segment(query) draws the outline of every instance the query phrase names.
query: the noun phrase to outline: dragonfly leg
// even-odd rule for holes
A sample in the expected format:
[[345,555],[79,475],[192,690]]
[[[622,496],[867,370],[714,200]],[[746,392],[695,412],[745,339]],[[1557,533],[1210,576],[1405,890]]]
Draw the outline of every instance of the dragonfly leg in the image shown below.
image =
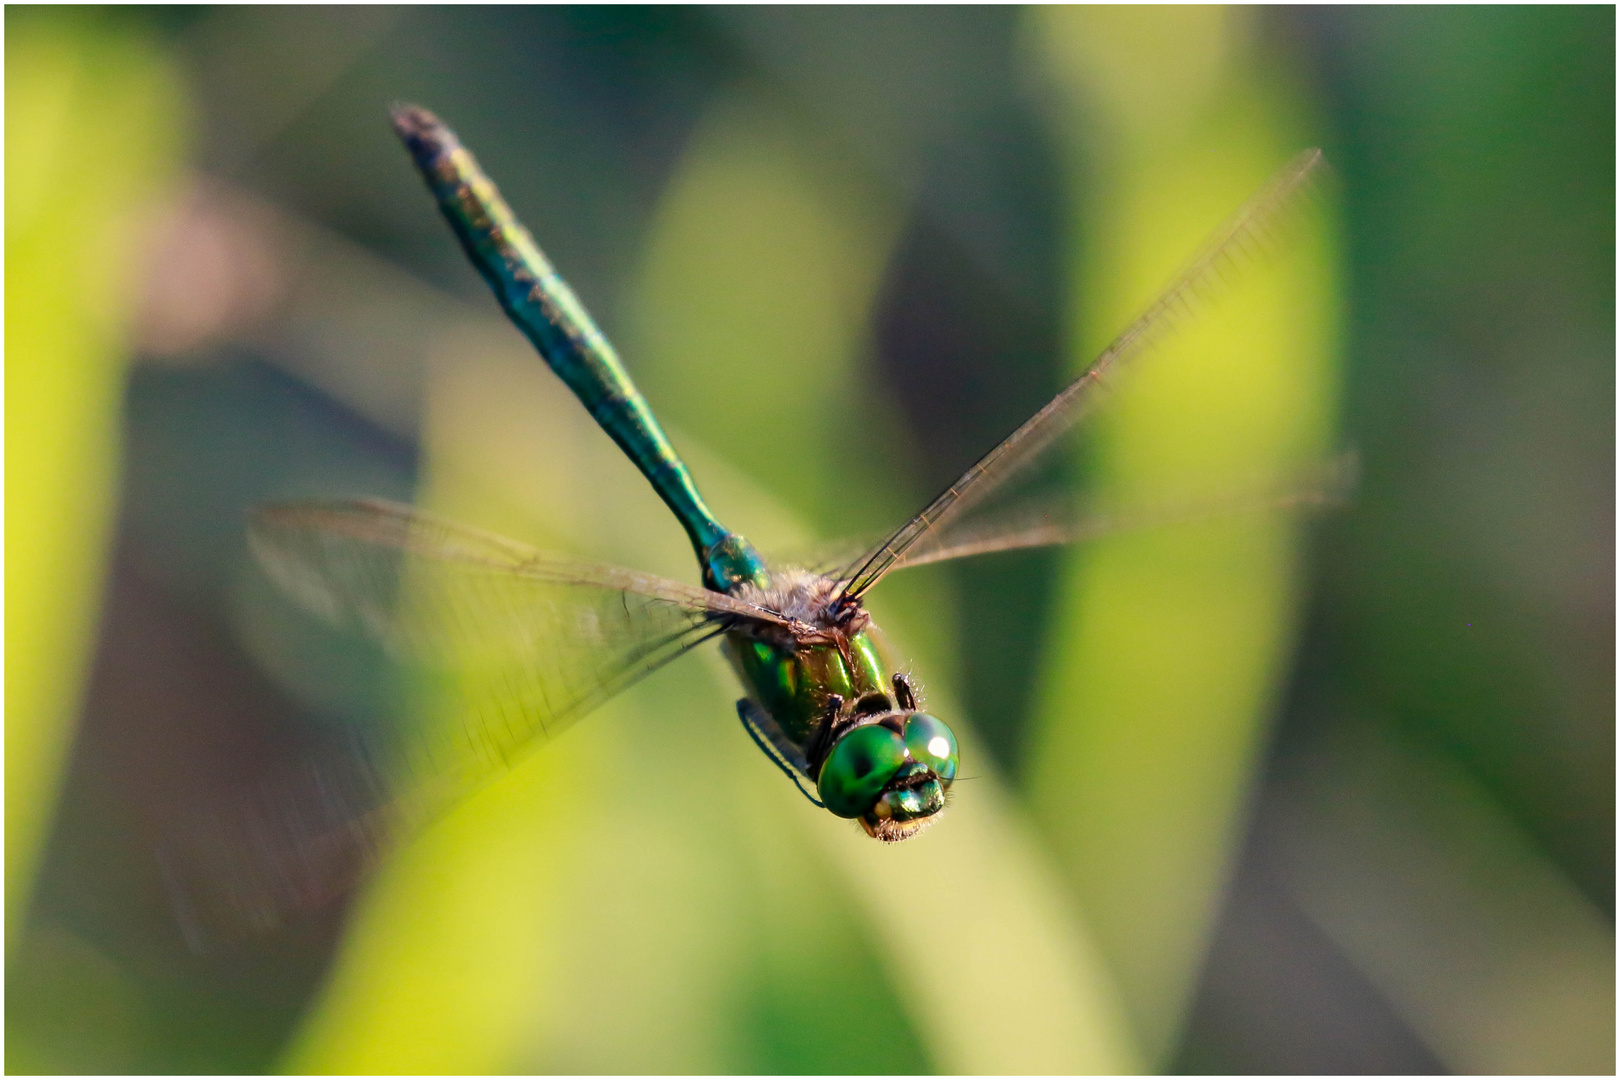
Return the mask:
[[816,807],[825,807],[805,786],[803,767],[797,768],[768,735],[766,725],[775,726],[758,706],[747,698],[735,702],[739,718],[754,742],[794,783],[800,792]]
[[917,700],[914,690],[905,674],[896,672],[892,678],[895,699],[900,709],[904,711],[913,711],[917,709]]

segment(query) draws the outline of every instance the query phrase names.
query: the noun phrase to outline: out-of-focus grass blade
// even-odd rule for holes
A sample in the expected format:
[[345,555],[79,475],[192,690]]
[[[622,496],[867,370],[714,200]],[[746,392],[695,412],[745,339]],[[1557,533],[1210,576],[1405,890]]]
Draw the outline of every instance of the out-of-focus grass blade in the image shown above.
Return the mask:
[[1280,826],[1265,842],[1288,886],[1313,921],[1388,1000],[1448,1068],[1463,1074],[1606,1074],[1615,1071],[1615,944],[1612,926],[1479,784],[1454,763],[1384,725],[1364,720],[1314,740],[1293,757]]
[[150,45],[85,13],[8,12],[6,43],[6,882],[8,941],[20,930],[71,733],[94,637],[107,542],[116,501],[120,401],[143,224],[178,163],[186,117],[176,75],[167,57]]
[[[1071,552],[1055,608],[1057,621],[1029,755],[1032,804],[1119,980],[1150,1067],[1172,1046],[1203,953],[1277,681],[1284,671],[1296,621],[1297,529],[1275,514],[1105,539]],[[1032,57],[1053,89],[1053,115],[1068,142],[1072,215],[1079,239],[1071,306],[1076,371],[1147,300],[1214,226],[1309,140],[1284,82],[1247,61],[1245,15],[1216,9],[1038,9],[1028,23]],[[1127,382],[1091,430],[1096,485],[1105,498],[1152,499],[1155,490],[1222,489],[1223,478],[1290,470],[1327,449],[1334,394],[1334,301],[1330,233],[1319,210],[1256,261],[1219,303],[1190,322]]]

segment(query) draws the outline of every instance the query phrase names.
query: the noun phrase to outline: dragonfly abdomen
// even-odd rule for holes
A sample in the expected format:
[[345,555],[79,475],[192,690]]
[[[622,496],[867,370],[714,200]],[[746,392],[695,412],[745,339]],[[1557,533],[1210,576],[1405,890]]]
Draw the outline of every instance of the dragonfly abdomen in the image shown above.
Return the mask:
[[641,471],[687,531],[710,588],[729,592],[745,582],[766,580],[764,563],[745,540],[720,525],[699,493],[690,474],[617,357],[616,352],[471,155],[448,127],[426,109],[402,104],[392,111],[393,123],[471,261],[492,289],[503,309],[598,423]]

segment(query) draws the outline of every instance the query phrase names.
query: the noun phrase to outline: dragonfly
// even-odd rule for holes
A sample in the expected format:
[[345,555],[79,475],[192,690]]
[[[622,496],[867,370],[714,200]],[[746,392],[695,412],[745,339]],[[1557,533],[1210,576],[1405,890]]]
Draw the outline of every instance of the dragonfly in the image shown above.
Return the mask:
[[[397,105],[391,121],[457,239],[511,321],[646,479],[685,531],[696,558],[701,585],[555,554],[382,500],[304,501],[258,507],[249,514],[249,546],[266,573],[292,599],[333,625],[371,640],[415,674],[412,693],[439,722],[351,734],[339,751],[312,759],[254,788],[228,810],[199,818],[166,847],[163,862],[187,933],[221,923],[265,929],[344,892],[412,818],[429,816],[521,753],[551,738],[635,681],[710,640],[717,640],[743,688],[735,710],[748,736],[816,807],[854,822],[878,842],[905,842],[941,818],[960,768],[958,741],[948,724],[926,709],[917,682],[898,666],[865,604],[870,591],[897,570],[977,555],[1075,542],[1131,523],[1038,500],[989,513],[1095,406],[1123,368],[1145,354],[1279,235],[1325,171],[1321,152],[1309,149],[1292,159],[1217,231],[1141,314],[1070,384],[897,529],[826,570],[769,563],[743,536],[719,523],[613,348],[472,156],[443,122],[422,107]],[[1343,478],[1317,478],[1246,500],[1271,506],[1330,501]]]

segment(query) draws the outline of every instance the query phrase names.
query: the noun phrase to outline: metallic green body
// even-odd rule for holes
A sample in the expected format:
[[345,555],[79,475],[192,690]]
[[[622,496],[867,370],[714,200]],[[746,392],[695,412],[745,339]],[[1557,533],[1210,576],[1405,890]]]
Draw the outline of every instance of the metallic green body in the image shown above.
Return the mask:
[[870,627],[849,637],[847,652],[829,644],[795,648],[738,630],[729,637],[727,650],[740,677],[763,709],[775,720],[784,735],[803,754],[820,725],[827,718],[829,701],[835,695],[845,702],[855,702],[869,694],[889,694],[892,676],[881,656]]
[[728,653],[749,693],[738,705],[739,715],[759,746],[791,775],[810,779],[831,802],[812,799],[842,817],[858,818],[869,834],[887,841],[903,840],[940,812],[955,766],[954,741],[945,773],[918,758],[931,743],[907,744],[909,717],[922,717],[910,685],[883,659],[877,633],[855,595],[845,596],[839,582],[795,570],[773,576],[746,539],[720,526],[610,345],[469,153],[435,116],[417,107],[399,106],[392,112],[395,126],[471,261],[490,285],[503,309],[592,415],[648,479],[685,528],[697,554],[706,588],[747,601],[772,619],[736,619],[724,627]]
[[[685,527],[697,553],[706,587],[734,595],[745,590],[769,590],[773,581],[763,561],[743,537],[724,528],[709,511],[687,470],[619,361],[614,350],[469,153],[443,124],[424,110],[404,106],[394,110],[394,123],[468,256],[491,287],[504,310],[597,421],[645,475]],[[864,630],[834,644],[807,645],[783,639],[765,639],[743,626],[728,633],[728,653],[752,696],[803,756],[834,696],[847,702],[888,689],[890,678],[870,633]]]
[[[895,569],[991,552],[1043,547],[1130,527],[1111,515],[1093,516],[1018,494],[983,518],[974,516],[1002,486],[1069,451],[1063,439],[1122,367],[1148,351],[1187,303],[1220,284],[1249,250],[1263,247],[1303,200],[1323,167],[1319,150],[1298,156],[1214,235],[1188,266],[1087,369],[920,511],[853,562],[827,572],[767,567],[746,541],[718,523],[606,340],[455,135],[424,109],[399,106],[393,122],[469,257],[509,316],[676,514],[699,557],[704,588],[619,567],[540,552],[493,535],[377,500],[307,501],[260,508],[250,517],[249,546],[270,577],[309,611],[382,645],[425,700],[400,719],[354,729],[218,813],[191,823],[163,844],[163,866],[189,934],[205,920],[259,929],[346,891],[394,827],[566,726],[640,677],[705,642],[719,637],[746,690],[734,707],[747,735],[811,802],[886,844],[906,840],[940,817],[959,772],[960,748],[948,725],[928,712],[908,674],[896,669],[863,603],[866,592]],[[1256,509],[1328,502],[1345,479],[1247,503]],[[617,790],[609,786],[592,806],[614,814]]]

